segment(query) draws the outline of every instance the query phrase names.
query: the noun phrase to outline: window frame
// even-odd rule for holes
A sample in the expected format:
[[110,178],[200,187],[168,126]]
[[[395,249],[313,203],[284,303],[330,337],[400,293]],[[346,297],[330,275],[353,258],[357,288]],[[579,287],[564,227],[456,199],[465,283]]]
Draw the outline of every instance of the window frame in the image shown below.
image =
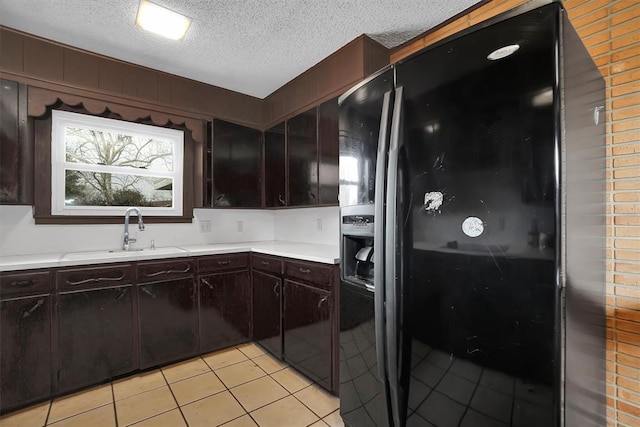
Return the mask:
[[[65,199],[66,170],[70,169],[128,175],[163,177],[171,178],[173,182],[172,189],[172,207],[142,207],[145,216],[172,216],[179,217],[183,216],[183,208],[185,132],[180,130],[102,117],[56,109],[52,111],[51,154],[51,215],[72,216],[90,216],[121,215],[128,206],[66,206]],[[174,148],[172,172],[162,172],[131,167],[103,165],[91,165],[66,161],[65,138],[65,129],[68,125],[130,135],[156,138],[171,142]]]
[[51,215],[51,149],[52,113],[54,109],[125,121],[152,125],[184,131],[183,188],[183,216],[145,216],[145,223],[193,223],[193,208],[202,206],[204,191],[204,160],[207,138],[207,117],[187,114],[181,111],[169,109],[160,109],[150,105],[137,103],[133,105],[126,100],[112,98],[106,99],[86,96],[83,92],[71,94],[30,86],[29,90],[26,123],[26,137],[29,147],[33,147],[33,174],[27,185],[33,190],[33,218],[36,225],[54,224],[61,225],[82,224],[86,225],[107,224],[122,224],[124,212],[116,215],[91,216],[85,215]]

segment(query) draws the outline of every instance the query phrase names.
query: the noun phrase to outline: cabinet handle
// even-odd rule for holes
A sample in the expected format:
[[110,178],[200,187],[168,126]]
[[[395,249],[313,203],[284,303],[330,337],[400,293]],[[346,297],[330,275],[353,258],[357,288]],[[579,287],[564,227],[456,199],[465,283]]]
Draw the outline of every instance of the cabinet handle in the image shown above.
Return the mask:
[[279,201],[281,205],[285,205],[285,202],[281,194],[279,194],[278,197],[278,201]]
[[324,297],[318,302],[317,307],[319,309],[323,303],[327,302],[328,298],[326,295],[325,297]]
[[227,265],[231,263],[231,260],[225,260],[223,261],[218,261],[217,264],[220,265]]
[[154,277],[165,274],[184,273],[186,273],[190,271],[190,267],[188,264],[184,270],[165,270],[157,272],[151,273],[145,273],[145,277]]
[[316,201],[316,195],[311,191],[309,191],[308,194],[310,198],[314,201]]
[[154,294],[145,287],[146,286],[141,285],[140,287],[141,291],[150,296],[153,298],[156,298],[156,295]]
[[118,278],[108,277],[90,278],[82,280],[76,281],[71,281],[67,278],[66,282],[68,285],[75,286],[89,283],[93,283],[101,281],[119,281],[125,278],[125,273],[121,273],[121,274]]
[[275,295],[279,295],[278,289],[279,285],[280,284],[276,283],[273,289],[273,291]]
[[265,261],[263,260],[262,259],[261,264],[267,266],[265,265],[269,265],[269,261]]
[[304,274],[308,274],[312,271],[309,269],[299,268],[299,271]]
[[29,279],[25,280],[21,280],[15,281],[10,283],[9,286],[16,287],[26,287],[35,284],[35,280],[33,279]]
[[118,301],[128,292],[128,288],[126,288],[122,290],[115,299],[115,301]]
[[44,299],[39,299],[33,307],[29,310],[25,312],[24,311],[23,318],[27,318],[28,317],[36,310],[41,306],[44,304]]
[[201,282],[206,285],[209,289],[215,290],[215,287],[207,280],[203,278],[201,278]]

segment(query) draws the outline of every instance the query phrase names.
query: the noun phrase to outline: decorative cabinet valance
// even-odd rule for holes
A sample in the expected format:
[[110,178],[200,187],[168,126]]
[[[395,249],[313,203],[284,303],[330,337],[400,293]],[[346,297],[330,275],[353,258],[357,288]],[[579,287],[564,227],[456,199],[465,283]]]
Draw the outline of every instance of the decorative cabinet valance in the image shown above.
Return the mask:
[[206,122],[201,119],[187,117],[160,111],[149,110],[144,108],[135,107],[108,100],[94,98],[36,87],[28,86],[28,116],[33,117],[40,117],[46,114],[48,107],[60,102],[71,107],[82,107],[92,114],[101,115],[108,111],[118,115],[125,120],[135,122],[148,119],[155,125],[164,126],[171,124],[185,127],[191,131],[193,140],[202,144],[205,140],[205,134]]

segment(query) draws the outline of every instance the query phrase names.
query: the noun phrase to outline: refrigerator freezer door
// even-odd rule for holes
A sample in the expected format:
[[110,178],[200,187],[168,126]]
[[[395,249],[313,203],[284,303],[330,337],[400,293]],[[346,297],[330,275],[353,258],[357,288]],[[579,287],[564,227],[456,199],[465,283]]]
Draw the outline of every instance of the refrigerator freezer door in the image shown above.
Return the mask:
[[[553,236],[557,230],[556,147],[559,125],[556,121],[556,40],[559,6],[555,4],[501,22],[436,47],[397,66],[397,85],[404,87],[404,143],[409,187],[407,211],[399,212],[396,221],[411,227],[409,256],[403,259],[410,278],[404,289],[404,310],[409,312],[402,330],[411,337],[410,383],[408,398],[408,425],[515,426],[559,426],[559,311],[555,248],[533,246],[529,234],[546,233]],[[487,59],[490,53],[513,43],[521,46],[514,53],[496,60]]]
[[393,68],[388,68],[344,95],[339,100],[339,199],[341,207],[359,205],[369,205],[374,203],[375,198],[376,164],[378,144],[381,129],[382,109],[384,94],[393,89]]
[[[350,227],[341,227],[342,253],[342,278],[340,300],[340,358],[340,386],[341,414],[347,426],[391,426],[389,406],[388,386],[385,367],[384,326],[384,238],[384,204],[386,163],[392,99],[393,69],[389,68],[341,97],[339,101],[340,185],[340,201],[343,220],[350,212],[373,211],[373,235],[349,232]],[[345,270],[351,261],[344,258],[350,255],[346,249],[356,239],[365,239],[363,248],[352,255],[358,263],[373,261],[373,289],[361,286],[349,279],[350,272]],[[369,241],[373,240],[373,250]]]

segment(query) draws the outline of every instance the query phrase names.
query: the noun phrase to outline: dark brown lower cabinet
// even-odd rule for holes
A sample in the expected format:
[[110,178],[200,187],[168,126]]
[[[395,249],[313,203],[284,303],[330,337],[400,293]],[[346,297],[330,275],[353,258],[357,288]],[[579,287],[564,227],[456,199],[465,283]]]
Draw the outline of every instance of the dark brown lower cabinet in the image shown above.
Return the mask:
[[57,392],[63,392],[98,383],[107,379],[132,371],[136,368],[134,360],[133,301],[132,285],[68,292],[60,292],[58,299],[58,354],[59,364]]
[[333,328],[331,292],[289,280],[284,280],[283,326],[284,330],[284,354],[287,362],[326,388],[331,390],[332,384],[332,336]]
[[212,274],[199,277],[200,297],[200,352],[209,352],[249,341],[251,334],[251,288],[249,270]]
[[156,281],[136,285],[137,291],[139,315],[140,365],[142,369],[160,365],[195,355],[198,350],[198,328],[197,289],[194,276],[184,278]]
[[29,272],[0,273],[0,410],[4,412],[138,370],[166,364],[248,341],[252,338],[277,357],[283,359],[329,390],[337,391],[337,335],[333,289],[337,281],[337,267],[259,254],[242,253],[200,257],[36,270]]
[[39,295],[30,297],[1,300],[0,305],[0,410],[4,410],[30,403],[51,396],[51,326],[52,304],[50,295]]
[[252,271],[253,293],[253,339],[277,357],[282,359],[283,351],[282,347],[281,324],[281,299],[282,279],[271,275],[256,271]]

